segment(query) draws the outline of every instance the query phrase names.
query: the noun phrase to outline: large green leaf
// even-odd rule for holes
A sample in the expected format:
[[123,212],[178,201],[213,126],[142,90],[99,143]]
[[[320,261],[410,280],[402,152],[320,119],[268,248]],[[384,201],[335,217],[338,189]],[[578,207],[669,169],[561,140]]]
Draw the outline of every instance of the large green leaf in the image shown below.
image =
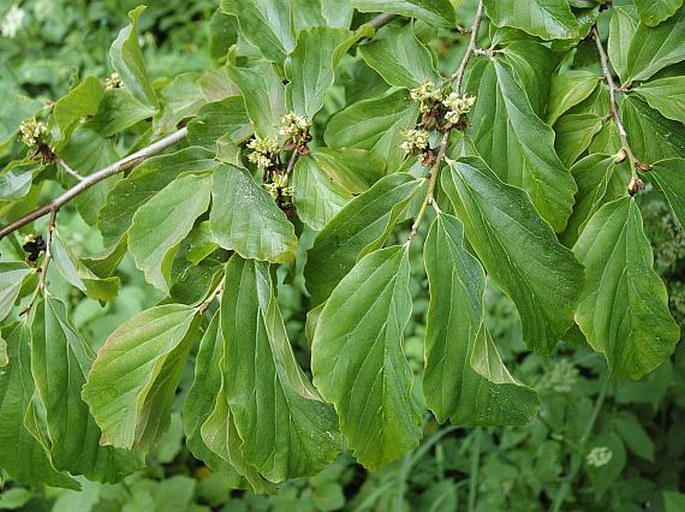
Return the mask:
[[603,204],[616,199],[626,194],[631,177],[627,161],[624,165],[616,165],[614,156],[596,153],[581,159],[571,168],[571,172],[578,186],[578,192],[576,196],[576,204],[565,231],[560,238],[567,247],[571,247],[575,243],[587,222],[592,216]]
[[154,119],[153,128],[155,132],[163,133],[173,129],[181,120],[195,116],[201,107],[208,102],[203,94],[201,84],[201,75],[195,72],[179,74],[167,85],[160,92],[163,108],[162,113]]
[[685,124],[685,76],[675,76],[655,80],[645,83],[634,89],[635,92],[645,99],[650,106],[660,112],[663,117]]
[[621,113],[628,136],[631,148],[638,159],[651,163],[663,159],[674,157],[685,157],[685,126],[681,123],[665,118],[657,111],[653,109],[635,95],[630,94],[626,97],[621,106]]
[[167,292],[172,263],[178,244],[187,236],[196,220],[209,206],[212,178],[210,172],[201,174],[187,174],[176,179],[155,195],[134,214],[129,234],[129,249],[135,260],[137,267],[145,273],[146,280],[159,289]]
[[210,227],[217,243],[223,248],[235,251],[243,257],[279,263],[290,261],[295,257],[297,243],[294,228],[269,194],[255,183],[253,179],[243,170],[229,165],[223,165],[213,173],[212,208],[210,214]]
[[443,25],[453,29],[456,22],[454,6],[449,0],[352,0],[354,7],[361,12],[387,12],[420,19],[427,22],[438,25]]
[[645,25],[652,27],[656,26],[670,17],[682,6],[684,0],[633,0],[636,6],[642,21]]
[[[469,84],[479,98],[471,115],[472,126],[470,130],[477,149],[486,161],[503,181],[525,189],[539,213],[558,232],[562,231],[572,210],[573,196],[577,189],[571,175],[554,150],[554,131],[535,114],[523,90],[514,78],[510,69],[497,61],[480,61],[479,85]],[[479,76],[474,71],[474,81]]]
[[48,436],[51,441],[51,457],[56,468],[75,474],[82,474],[93,480],[115,482],[127,475],[142,468],[144,464],[141,456],[125,452],[110,446],[99,446],[101,433],[81,396],[81,390],[95,355],[89,346],[67,319],[66,305],[47,293],[45,298],[37,303],[31,328],[31,367],[39,397],[44,405]]
[[189,147],[174,153],[152,157],[139,165],[124,179],[120,180],[108,195],[105,206],[99,211],[98,226],[102,234],[106,246],[111,246],[117,243],[123,234],[127,232],[131,225],[134,215],[138,208],[169,184],[180,174],[186,171],[201,171],[211,169],[217,165],[212,157],[212,153],[202,148],[196,147]]
[[302,221],[316,231],[320,231],[352,198],[352,194],[333,180],[329,176],[318,164],[311,155],[300,157],[293,170],[292,185],[295,191],[294,202],[298,215]]
[[614,69],[624,83],[627,79],[629,63],[629,53],[631,42],[639,24],[639,19],[637,11],[633,6],[627,5],[625,6],[615,6],[612,11],[607,48],[609,58]]
[[649,176],[658,186],[664,194],[681,226],[685,229],[685,159],[680,158],[657,161],[652,167]]
[[24,418],[36,389],[31,374],[30,331],[27,324],[22,322],[2,330],[7,344],[8,363],[0,372],[0,466],[14,478],[23,482],[79,489],[81,485],[65,473],[58,472],[53,465],[44,446],[31,434],[24,424]]
[[312,346],[312,369],[315,385],[325,399],[334,404],[339,416],[341,430],[359,461],[373,472],[418,445],[421,437],[421,412],[412,394],[413,376],[403,351],[403,332],[410,318],[412,304],[408,286],[410,271],[407,244],[375,251],[365,256],[341,282],[332,293],[321,313]]
[[8,316],[14,305],[18,297],[25,277],[34,271],[25,262],[16,262],[2,261],[0,264],[0,322]]
[[580,27],[568,4],[567,0],[521,0],[513,1],[483,0],[488,16],[496,26],[504,26],[516,28],[530,34],[546,40],[559,39],[574,39],[580,37]]
[[300,30],[308,27],[325,26],[336,28],[348,29],[352,20],[353,10],[350,0],[290,0],[291,10],[295,25],[296,30]]
[[552,127],[557,119],[567,111],[589,97],[596,88],[600,77],[588,71],[573,70],[552,75],[551,86],[547,109],[547,124]]
[[345,52],[356,39],[350,31],[325,27],[313,27],[301,31],[298,35],[296,47],[290,55],[286,63],[286,75],[290,83],[286,89],[294,112],[299,115],[305,115],[310,121],[323,106],[324,95],[334,81],[334,71]]
[[629,47],[627,61],[626,80],[639,81],[647,80],[660,70],[672,64],[685,60],[685,46],[682,42],[685,38],[685,9],[681,9],[680,12],[667,21],[656,27],[650,27],[640,23],[634,34]]
[[95,116],[99,110],[100,103],[104,96],[104,89],[98,78],[94,76],[89,76],[67,94],[56,102],[53,108],[53,114],[55,122],[60,133],[59,137],[63,139],[68,137],[69,133],[81,119],[87,116]]
[[572,166],[581,154],[587,150],[594,137],[602,128],[606,122],[604,118],[592,113],[584,113],[582,114],[570,114],[562,116],[555,124],[554,129],[556,134],[555,147],[559,157],[566,166]]
[[383,178],[367,191],[349,202],[324,228],[317,237],[313,247],[309,252],[305,273],[307,288],[312,295],[315,305],[323,302],[330,294],[342,278],[351,270],[360,254],[371,244],[377,241],[384,242],[388,235],[388,228],[393,226],[402,210],[418,189],[421,182],[410,175],[403,173],[396,173]]
[[464,227],[469,240],[492,278],[514,302],[521,318],[524,340],[535,352],[548,353],[552,351],[557,341],[573,323],[573,313],[582,282],[582,269],[571,252],[560,244],[549,225],[540,218],[524,192],[501,181],[493,171],[479,158],[466,157],[454,163],[442,173],[442,185]]
[[118,327],[109,337],[98,353],[88,377],[82,394],[103,434],[101,443],[123,448],[147,447],[168,427],[170,411],[188,350],[195,336],[193,322],[197,309],[179,304],[169,304],[151,308],[136,315]]
[[576,320],[591,346],[606,356],[612,374],[639,379],[660,365],[673,351],[680,336],[679,328],[669,313],[666,287],[653,269],[653,258],[651,246],[644,232],[642,217],[639,209],[632,198],[625,196],[605,205],[590,219],[573,249],[579,260],[586,267],[586,279],[576,313]]
[[215,400],[220,391],[222,378],[220,365],[223,349],[219,332],[219,314],[215,313],[202,338],[195,361],[195,370],[193,382],[187,393],[184,401],[182,414],[186,444],[195,457],[205,462],[209,468],[221,474],[224,479],[231,481],[240,480],[240,475],[230,463],[212,451],[203,440],[201,434],[201,427],[209,417],[214,409]]
[[241,96],[231,96],[219,101],[210,103],[202,107],[195,118],[188,125],[188,139],[191,144],[205,147],[212,150],[216,149],[218,139],[225,137],[236,143],[243,142],[252,132],[252,127],[245,108],[245,103]]
[[132,22],[120,31],[110,50],[110,56],[113,66],[119,73],[124,84],[139,101],[157,107],[158,103],[156,94],[148,76],[142,52],[138,40],[137,28],[139,19],[146,6],[140,5],[128,13]]
[[269,136],[277,138],[282,116],[286,113],[286,91],[282,81],[274,70],[273,65],[262,61],[258,61],[249,67],[226,66],[227,74],[241,92],[249,118],[252,122],[254,131],[262,137]]
[[402,130],[414,128],[418,112],[418,104],[410,100],[405,90],[391,92],[379,97],[361,101],[353,104],[334,115],[328,122],[324,136],[327,145],[337,148],[351,147],[370,150],[385,159],[388,171],[393,172],[398,169],[406,156],[400,145],[403,140]]
[[244,260],[236,255],[230,259],[226,269],[226,288],[222,296],[221,311],[221,331],[224,339],[226,364],[225,374],[228,403],[243,443],[241,449],[246,461],[254,466],[269,480],[278,482],[288,478],[312,474],[318,471],[334,458],[339,449],[336,431],[336,418],[332,407],[322,401],[297,364],[289,343],[274,293],[268,265],[252,260]]
[[431,51],[416,37],[412,22],[402,26],[391,25],[381,29],[371,43],[360,46],[360,52],[366,63],[380,74],[388,84],[399,87],[414,88],[426,81],[437,84],[442,80],[435,67],[435,59]]
[[318,148],[310,153],[320,168],[327,173],[330,178],[341,185],[352,194],[360,194],[367,190],[377,181],[385,175],[386,164],[382,158],[367,150],[350,148],[343,149],[325,148]]
[[156,109],[140,101],[126,88],[114,88],[116,89],[106,90],[100,104],[97,114],[84,125],[85,126],[105,137],[109,137],[135,125],[141,121],[152,118],[156,111]]
[[[535,391],[517,383],[511,376],[502,362],[484,324],[485,273],[478,260],[465,249],[462,224],[452,215],[440,214],[431,226],[424,247],[424,261],[429,282],[430,300],[426,321],[425,366],[423,390],[428,406],[435,414],[438,421],[443,422],[449,417],[453,424],[472,426],[483,425],[524,424],[534,416],[538,402]],[[501,380],[488,380],[473,368],[488,368],[488,376],[500,376]]]
[[242,34],[246,40],[259,49],[262,55],[267,59],[278,64],[282,64],[287,54],[291,52],[295,46],[295,39],[292,32],[291,21],[291,10],[288,2],[284,0],[222,0],[221,5],[222,11],[237,18]]

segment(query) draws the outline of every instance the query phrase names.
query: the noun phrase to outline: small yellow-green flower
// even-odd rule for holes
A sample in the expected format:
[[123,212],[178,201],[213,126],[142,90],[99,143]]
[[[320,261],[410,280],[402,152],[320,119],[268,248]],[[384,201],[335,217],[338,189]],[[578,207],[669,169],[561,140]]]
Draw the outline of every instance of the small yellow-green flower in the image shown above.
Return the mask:
[[457,123],[461,117],[469,112],[474,104],[476,99],[474,96],[461,96],[456,92],[451,92],[442,102],[443,104],[448,110],[445,116],[445,120],[451,123]]
[[21,142],[30,147],[37,145],[42,135],[47,133],[48,129],[46,125],[33,117],[20,123],[19,130],[21,134]]
[[113,72],[110,76],[105,79],[105,89],[110,90],[118,88],[122,88],[124,86],[122,78],[118,72]]
[[400,144],[400,148],[404,150],[407,154],[412,155],[422,154],[428,147],[429,137],[428,131],[420,129],[412,129],[408,130],[403,130],[402,134],[405,140]]
[[310,127],[310,121],[304,116],[297,116],[294,112],[290,112],[281,118],[281,127],[279,131],[279,134],[295,141],[299,141],[306,137]]
[[436,89],[433,83],[425,80],[419,87],[415,88],[410,91],[410,97],[412,100],[420,102],[420,112],[427,112],[431,110],[433,103],[442,99],[442,93],[441,89]]
[[277,142],[269,136],[262,138],[255,134],[255,138],[250,141],[247,145],[248,148],[253,150],[253,152],[247,155],[248,161],[256,164],[258,168],[265,169],[274,164],[274,156],[278,153],[279,147]]

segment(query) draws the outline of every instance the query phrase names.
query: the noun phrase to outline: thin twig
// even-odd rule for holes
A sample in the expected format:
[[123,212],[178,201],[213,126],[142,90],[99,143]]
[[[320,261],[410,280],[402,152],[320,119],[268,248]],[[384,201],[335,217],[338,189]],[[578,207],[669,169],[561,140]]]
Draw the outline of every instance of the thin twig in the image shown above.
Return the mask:
[[[427,176],[429,180],[428,189],[424,200],[408,235],[408,240],[413,240],[417,233],[422,220],[427,210],[428,206],[434,204],[434,194],[440,167],[446,155],[449,138],[452,129],[451,128],[444,133],[440,143],[438,153],[434,162]],[[450,78],[454,84],[453,90],[460,94],[465,71],[469,61],[476,48],[478,34],[484,11],[482,0],[478,5],[477,11],[471,29],[469,44],[458,69]]]
[[292,172],[296,163],[299,158],[300,154],[298,150],[296,149],[295,149],[292,154],[288,162],[286,170],[286,174],[289,176]]
[[62,167],[62,169],[70,175],[75,178],[79,181],[82,181],[86,178],[74,170],[59,156],[55,155],[55,161],[58,165]]
[[225,281],[225,277],[221,279],[218,285],[215,289],[205,300],[198,308],[198,313],[203,314],[209,307],[211,303],[215,298],[219,297],[223,291]]
[[86,190],[96,184],[111,176],[130,169],[142,161],[158,153],[181,140],[187,135],[187,127],[184,127],[162,139],[92,174],[86,177],[77,184],[49,203],[27,214],[6,226],[0,229],[0,239],[35,220],[57,210]]
[[637,178],[637,169],[640,164],[631,149],[627,137],[627,132],[623,124],[618,108],[616,94],[619,89],[613,79],[607,54],[602,44],[597,27],[594,24],[591,29],[593,37],[595,41],[600,58],[601,68],[609,89],[610,98],[611,114],[618,132],[622,148],[629,160],[633,178]]

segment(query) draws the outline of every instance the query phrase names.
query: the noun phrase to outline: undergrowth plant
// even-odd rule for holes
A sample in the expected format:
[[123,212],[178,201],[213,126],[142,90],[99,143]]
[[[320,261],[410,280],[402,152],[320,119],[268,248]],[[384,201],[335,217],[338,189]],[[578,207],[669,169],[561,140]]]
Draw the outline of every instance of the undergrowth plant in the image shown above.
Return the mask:
[[[523,342],[534,354],[551,355],[561,340],[602,353],[609,368],[605,382],[618,377],[641,379],[668,360],[680,338],[643,224],[643,195],[662,193],[673,212],[664,233],[678,233],[685,220],[685,72],[685,12],[680,1],[543,0],[462,2],[446,0],[223,0],[210,21],[208,69],[166,76],[148,74],[137,27],[146,8],[137,6],[110,48],[112,74],[82,77],[69,93],[43,106],[27,100],[2,118],[0,186],[0,467],[19,480],[78,489],[77,477],[113,483],[140,469],[166,429],[189,353],[196,354],[193,386],[183,391],[182,423],[188,450],[233,485],[269,493],[277,483],[326,469],[346,445],[363,466],[376,472],[418,446],[427,417],[465,427],[525,424],[537,415],[537,390],[515,379],[503,363],[487,323],[487,291],[494,285],[510,298],[521,321]],[[120,268],[131,259],[157,293],[155,304],[119,324],[101,346],[72,322],[73,292],[54,283],[66,282],[82,296],[104,305],[115,300],[122,285]],[[423,339],[424,367],[417,378],[405,355],[404,335],[412,314],[411,273],[425,273],[430,296]],[[292,349],[279,295],[289,288],[301,291],[307,346]],[[102,235],[101,252],[86,254],[70,243],[74,224],[60,225],[61,212],[72,209]],[[589,452],[589,463],[601,468],[606,453]],[[418,244],[422,262],[408,257]],[[594,405],[599,411],[607,387]]]

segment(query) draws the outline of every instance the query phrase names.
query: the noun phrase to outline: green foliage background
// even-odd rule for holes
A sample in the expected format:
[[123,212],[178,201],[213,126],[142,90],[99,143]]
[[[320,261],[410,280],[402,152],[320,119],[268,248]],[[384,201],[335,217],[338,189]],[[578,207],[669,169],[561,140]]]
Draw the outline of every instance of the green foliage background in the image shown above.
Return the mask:
[[[511,511],[552,510],[560,494],[569,500],[564,510],[682,510],[685,475],[685,347],[680,343],[671,359],[643,381],[605,381],[606,367],[602,356],[579,345],[567,344],[550,359],[531,354],[523,343],[519,318],[509,300],[493,286],[486,287],[487,322],[506,363],[516,378],[535,387],[541,398],[540,414],[526,426],[467,430],[439,425],[428,419],[422,445],[377,474],[368,473],[347,453],[315,477],[284,484],[271,496],[231,490],[230,483],[212,474],[185,449],[179,411],[184,392],[190,387],[196,346],[185,368],[170,429],[148,459],[150,467],[118,484],[95,484],[84,480],[82,492],[28,485],[2,477],[0,509],[71,511],[221,510],[226,511],[438,510]],[[4,106],[0,114],[0,165],[9,161],[23,150],[13,138],[16,122],[33,113],[39,103],[60,97],[88,73],[106,77],[111,71],[107,53],[112,40],[127,21],[126,12],[138,2],[105,0],[96,1],[28,0],[20,3],[28,17],[15,38],[0,37],[0,90]],[[150,76],[159,77],[213,67],[209,28],[216,5],[212,0],[189,2],[151,2],[139,26]],[[74,325],[98,348],[117,325],[159,300],[128,256],[119,271],[122,284],[118,298],[102,307],[57,277],[52,286],[61,296],[69,296]],[[647,232],[655,252],[655,267],[668,285],[671,311],[681,327],[685,326],[685,236],[660,194],[647,193],[640,196]],[[410,254],[413,272],[410,287],[414,305],[405,348],[414,372],[421,372],[428,296],[418,244]],[[309,300],[294,286],[281,284],[279,297],[288,332],[303,366],[308,365],[304,313]],[[104,247],[97,231],[66,212],[59,220],[73,252],[95,254]],[[446,37],[434,44],[440,66],[448,72],[454,68],[462,48],[450,46]],[[585,464],[585,453],[595,447],[608,447],[613,455],[608,464],[594,469]],[[339,102],[334,90],[326,99],[324,114],[316,120],[319,128]],[[379,87],[380,79],[369,75],[357,87],[367,92]],[[459,11],[467,25],[475,9],[468,3]],[[0,0],[0,19],[14,2]],[[349,81],[357,79],[353,65],[348,67]]]

